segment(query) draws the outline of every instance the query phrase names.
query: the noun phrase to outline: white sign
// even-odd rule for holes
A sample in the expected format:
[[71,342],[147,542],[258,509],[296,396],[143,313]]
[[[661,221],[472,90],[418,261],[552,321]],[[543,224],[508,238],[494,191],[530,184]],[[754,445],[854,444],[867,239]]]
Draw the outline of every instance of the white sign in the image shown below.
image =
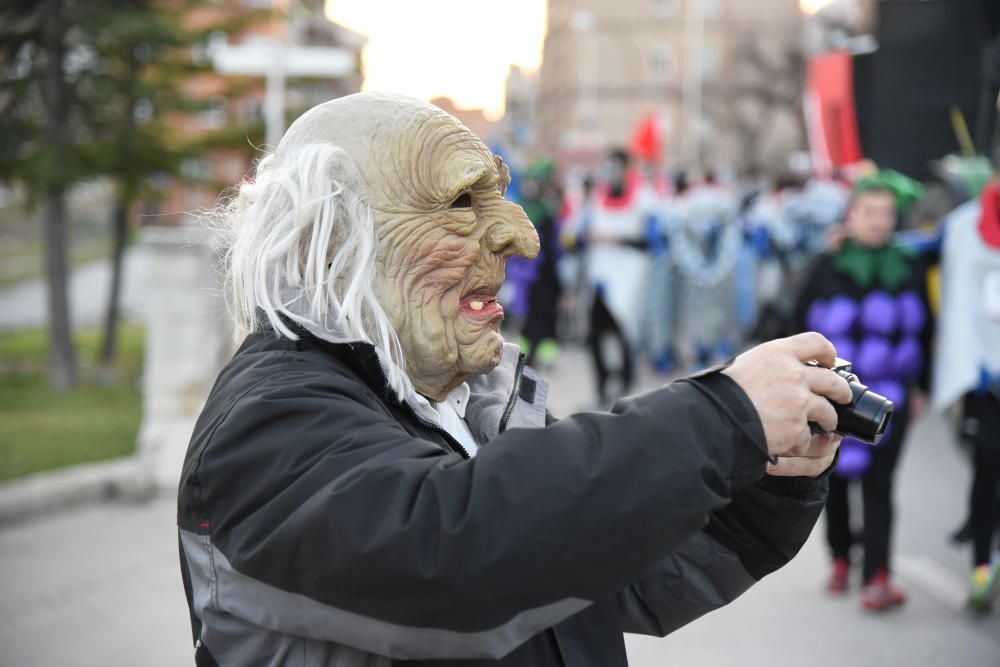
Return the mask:
[[265,76],[274,70],[276,62],[280,64],[284,75],[290,77],[304,77],[335,78],[355,73],[355,63],[353,55],[344,49],[333,47],[305,46],[282,46],[271,41],[257,40],[246,44],[232,45],[225,43],[216,43],[209,46],[209,54],[216,70],[223,74]]

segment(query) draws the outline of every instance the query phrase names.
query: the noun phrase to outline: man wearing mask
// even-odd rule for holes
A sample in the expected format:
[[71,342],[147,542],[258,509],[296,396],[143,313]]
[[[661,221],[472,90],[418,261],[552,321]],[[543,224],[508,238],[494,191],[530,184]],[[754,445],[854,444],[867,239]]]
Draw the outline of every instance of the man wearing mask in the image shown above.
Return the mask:
[[508,169],[463,124],[434,106],[402,96],[362,93],[321,104],[301,116],[218,216],[231,233],[227,275],[234,318],[246,337],[211,392],[194,431],[182,473],[178,503],[181,564],[198,665],[432,666],[621,667],[627,663],[622,632],[664,635],[731,600],[794,557],[818,518],[839,437],[810,434],[810,421],[829,431],[838,425],[832,401],[850,402],[850,388],[836,373],[804,363],[834,364],[835,348],[816,332],[767,343],[738,356],[731,365],[617,402],[611,412],[580,413],[556,420],[546,411],[547,384],[498,333],[504,310],[496,300],[508,258],[538,254],[538,236],[521,208],[504,198]]

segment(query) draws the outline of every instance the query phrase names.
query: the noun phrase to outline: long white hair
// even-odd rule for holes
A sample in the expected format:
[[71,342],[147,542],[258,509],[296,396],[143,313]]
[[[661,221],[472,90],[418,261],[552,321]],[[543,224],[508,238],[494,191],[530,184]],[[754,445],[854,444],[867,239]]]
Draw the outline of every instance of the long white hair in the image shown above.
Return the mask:
[[372,211],[361,175],[345,151],[327,142],[300,146],[277,159],[272,152],[259,162],[254,179],[242,182],[231,197],[210,214],[211,222],[226,238],[224,264],[227,298],[238,336],[260,329],[266,321],[276,333],[293,340],[300,338],[281,318],[295,322],[321,338],[335,343],[364,342],[374,345],[391,389],[401,398],[412,390],[399,340],[374,291],[377,242]]

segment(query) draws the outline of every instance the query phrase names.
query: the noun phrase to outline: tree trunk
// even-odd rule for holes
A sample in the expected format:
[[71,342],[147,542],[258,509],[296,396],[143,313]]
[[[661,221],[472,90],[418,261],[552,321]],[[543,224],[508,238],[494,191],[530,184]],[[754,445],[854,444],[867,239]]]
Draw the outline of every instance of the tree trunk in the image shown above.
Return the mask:
[[64,191],[52,191],[47,197],[45,217],[45,255],[48,292],[49,356],[49,379],[52,386],[61,390],[71,389],[76,383],[77,377],[76,356],[72,341],[67,288],[67,230]]
[[[118,187],[119,193],[113,214],[112,225],[112,252],[111,256],[112,270],[111,283],[109,289],[100,356],[100,364],[105,367],[111,366],[116,354],[117,331],[120,318],[120,300],[124,250],[128,233],[128,217],[137,187],[134,176],[126,171],[120,178]],[[124,109],[118,145],[119,160],[121,165],[128,165],[131,157],[135,131],[135,114],[137,102],[135,87],[138,77],[138,64],[134,58],[130,56],[127,83],[129,87],[128,100]]]
[[128,213],[130,206],[124,197],[120,197],[116,203],[113,213],[112,227],[111,278],[105,315],[100,356],[100,365],[109,366],[115,359],[117,347],[117,333],[120,316],[120,299],[124,252],[128,231]]
[[45,219],[46,273],[48,290],[49,360],[50,385],[64,391],[74,386],[77,378],[77,367],[71,332],[67,286],[68,271],[67,232],[65,197],[65,180],[62,164],[58,158],[65,150],[68,107],[63,76],[64,47],[60,0],[48,0],[44,15],[44,38],[46,54],[45,85],[46,133],[49,155],[48,167],[53,171],[48,176]]

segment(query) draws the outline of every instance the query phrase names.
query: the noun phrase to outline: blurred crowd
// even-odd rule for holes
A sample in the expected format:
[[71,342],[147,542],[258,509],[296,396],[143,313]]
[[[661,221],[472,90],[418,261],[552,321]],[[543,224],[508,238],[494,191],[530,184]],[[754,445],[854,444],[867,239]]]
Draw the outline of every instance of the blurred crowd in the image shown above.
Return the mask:
[[[518,335],[529,364],[544,366],[553,363],[563,342],[584,344],[592,361],[595,407],[606,408],[632,388],[643,365],[660,374],[688,373],[728,359],[749,345],[810,329],[824,334],[869,388],[893,401],[896,409],[890,428],[876,447],[845,438],[831,482],[825,527],[832,562],[826,589],[835,596],[848,593],[855,570],[861,575],[860,606],[878,612],[904,604],[907,595],[893,579],[890,542],[893,522],[892,483],[909,424],[929,405],[950,415],[974,469],[968,516],[952,538],[973,548],[967,608],[976,613],[989,613],[997,593],[1000,448],[1000,180],[996,176],[945,215],[929,218],[919,204],[926,197],[922,184],[869,163],[821,176],[790,172],[774,175],[670,172],[633,161],[625,150],[611,150],[596,169],[561,175],[552,161],[538,158],[519,174],[509,195],[518,199],[539,233],[542,251],[536,260],[511,259],[507,275],[507,326]],[[861,486],[863,531],[852,531],[849,487]],[[920,209],[925,213],[918,227],[906,213]]]

